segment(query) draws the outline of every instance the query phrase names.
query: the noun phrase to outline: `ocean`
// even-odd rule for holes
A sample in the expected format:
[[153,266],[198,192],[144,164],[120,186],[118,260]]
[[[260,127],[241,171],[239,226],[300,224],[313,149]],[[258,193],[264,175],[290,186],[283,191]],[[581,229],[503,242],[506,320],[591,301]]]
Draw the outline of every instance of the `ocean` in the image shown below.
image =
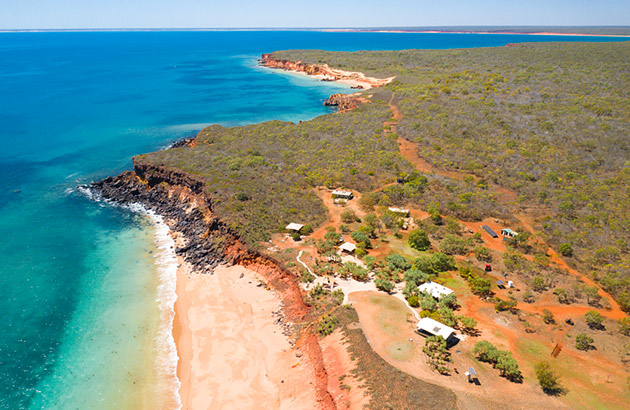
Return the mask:
[[75,187],[131,168],[131,156],[164,148],[174,141],[194,134],[209,123],[232,126],[274,119],[290,121],[307,120],[331,111],[321,104],[332,93],[350,91],[347,86],[256,67],[256,59],[263,53],[281,49],[308,48],[339,50],[484,47],[534,41],[622,41],[618,38],[469,34],[277,32],[118,32],[0,33],[0,254],[0,306],[6,327],[0,334],[0,409],[153,409],[178,407],[175,353],[170,330],[174,292],[174,259],[166,228],[158,216],[90,200]]

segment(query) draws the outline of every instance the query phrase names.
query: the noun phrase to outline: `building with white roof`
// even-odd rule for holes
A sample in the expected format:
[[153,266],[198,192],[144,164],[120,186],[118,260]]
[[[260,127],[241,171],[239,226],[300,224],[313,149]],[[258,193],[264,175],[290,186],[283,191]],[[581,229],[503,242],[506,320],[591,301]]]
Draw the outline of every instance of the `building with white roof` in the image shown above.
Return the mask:
[[352,243],[348,242],[344,242],[343,244],[339,246],[339,249],[341,252],[352,253],[356,250],[356,245]]
[[352,191],[337,190],[333,190],[332,192],[332,196],[337,198],[341,198],[349,200],[353,198],[353,194]]
[[440,299],[442,296],[454,293],[454,291],[442,285],[430,281],[418,286],[419,292],[428,294],[432,296],[437,299]]
[[448,345],[450,340],[452,343],[455,333],[455,329],[447,326],[435,320],[428,317],[425,317],[420,320],[417,325],[417,332],[425,336],[440,336],[444,338],[447,342]]
[[288,230],[298,232],[302,229],[303,225],[301,224],[293,223],[291,223],[287,225],[285,229]]
[[400,214],[406,217],[409,215],[409,209],[394,207],[390,207],[387,209],[391,212],[398,214]]

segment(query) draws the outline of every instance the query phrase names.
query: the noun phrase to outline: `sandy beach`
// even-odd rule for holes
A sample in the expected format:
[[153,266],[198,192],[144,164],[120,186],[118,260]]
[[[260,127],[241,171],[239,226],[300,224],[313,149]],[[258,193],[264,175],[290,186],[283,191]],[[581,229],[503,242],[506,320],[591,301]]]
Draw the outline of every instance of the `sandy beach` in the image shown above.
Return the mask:
[[313,389],[309,386],[310,370],[301,360],[299,350],[294,350],[277,319],[281,304],[279,296],[273,290],[267,290],[262,278],[256,273],[242,266],[218,266],[212,274],[199,274],[192,272],[189,265],[181,260],[177,275],[177,299],[173,331],[179,355],[178,376],[182,384],[180,392],[183,409],[310,409],[318,407]]

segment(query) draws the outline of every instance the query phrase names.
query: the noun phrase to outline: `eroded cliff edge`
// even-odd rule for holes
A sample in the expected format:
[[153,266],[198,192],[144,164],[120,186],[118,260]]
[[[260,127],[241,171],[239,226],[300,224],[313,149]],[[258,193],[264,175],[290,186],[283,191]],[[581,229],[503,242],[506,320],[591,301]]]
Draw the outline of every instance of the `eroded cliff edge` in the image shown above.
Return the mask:
[[[303,300],[297,279],[294,274],[279,263],[244,245],[230,228],[213,213],[213,200],[203,193],[204,182],[180,171],[140,163],[134,160],[134,170],[90,184],[90,189],[95,196],[124,205],[139,204],[161,216],[172,231],[184,238],[184,245],[175,249],[176,254],[192,265],[198,274],[211,274],[213,268],[220,264],[238,264],[255,271],[267,280],[268,285],[280,295],[285,320],[296,325],[293,330],[309,320],[310,307]],[[303,359],[309,366],[311,378],[309,384],[313,386],[321,409],[334,409],[335,405],[327,390],[328,380],[317,336],[313,333],[306,333],[297,338],[297,334],[289,335],[297,340],[296,348],[302,352]]]

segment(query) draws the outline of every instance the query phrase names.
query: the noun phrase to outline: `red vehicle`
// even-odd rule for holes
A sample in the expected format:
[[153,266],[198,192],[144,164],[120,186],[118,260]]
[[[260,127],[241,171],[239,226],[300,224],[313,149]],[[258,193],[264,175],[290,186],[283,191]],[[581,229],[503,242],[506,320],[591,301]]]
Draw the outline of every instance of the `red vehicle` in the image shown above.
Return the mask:
[[486,272],[491,272],[492,270],[492,268],[490,264],[486,264],[485,269]]

